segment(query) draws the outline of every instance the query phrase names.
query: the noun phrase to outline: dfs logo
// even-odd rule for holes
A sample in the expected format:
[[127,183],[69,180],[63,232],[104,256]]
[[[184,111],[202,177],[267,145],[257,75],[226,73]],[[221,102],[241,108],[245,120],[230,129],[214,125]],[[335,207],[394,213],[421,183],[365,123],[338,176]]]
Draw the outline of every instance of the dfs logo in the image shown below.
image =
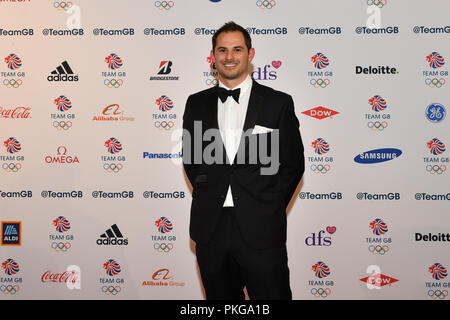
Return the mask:
[[263,67],[257,67],[256,70],[251,73],[251,75],[252,79],[257,80],[276,80],[277,78],[277,71],[274,70],[270,71],[269,69],[272,67],[276,69],[277,70],[281,67],[282,63],[282,62],[278,60],[271,61],[271,65],[267,64]]

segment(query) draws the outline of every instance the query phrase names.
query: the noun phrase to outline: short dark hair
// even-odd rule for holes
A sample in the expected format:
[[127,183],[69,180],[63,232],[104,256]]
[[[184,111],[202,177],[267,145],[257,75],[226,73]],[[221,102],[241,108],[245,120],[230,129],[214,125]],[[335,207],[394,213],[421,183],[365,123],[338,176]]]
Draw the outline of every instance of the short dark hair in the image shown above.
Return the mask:
[[238,31],[242,33],[244,37],[245,43],[249,51],[252,47],[251,39],[250,35],[246,29],[232,21],[226,23],[215,32],[212,38],[212,48],[214,52],[214,48],[215,50],[218,35],[223,32],[227,32]]

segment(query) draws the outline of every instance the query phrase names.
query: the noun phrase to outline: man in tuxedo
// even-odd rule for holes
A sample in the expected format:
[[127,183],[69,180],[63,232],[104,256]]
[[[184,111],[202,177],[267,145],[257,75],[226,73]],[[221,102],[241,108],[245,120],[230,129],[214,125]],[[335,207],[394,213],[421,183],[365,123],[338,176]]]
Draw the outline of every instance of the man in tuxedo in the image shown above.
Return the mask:
[[207,299],[244,299],[244,286],[251,299],[292,299],[286,248],[286,209],[304,172],[303,146],[299,130],[299,123],[295,114],[293,101],[290,95],[259,84],[249,76],[250,64],[255,54],[250,36],[246,30],[233,22],[229,22],[216,31],[213,37],[212,55],[218,74],[219,85],[188,96],[183,119],[183,162],[186,174],[193,187],[190,224],[190,236],[196,243],[196,254],[201,276]]

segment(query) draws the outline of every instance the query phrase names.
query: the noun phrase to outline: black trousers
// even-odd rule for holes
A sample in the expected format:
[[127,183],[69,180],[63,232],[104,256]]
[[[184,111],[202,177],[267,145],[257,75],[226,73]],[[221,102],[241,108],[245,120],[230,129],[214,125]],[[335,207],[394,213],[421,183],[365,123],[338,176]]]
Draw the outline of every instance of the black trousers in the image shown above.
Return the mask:
[[[222,211],[221,219],[211,241],[206,245],[196,245],[196,255],[207,300],[241,300],[246,299],[242,288],[246,287],[250,300],[266,300],[270,299],[291,300],[292,295],[289,283],[289,270],[287,264],[287,255],[286,246],[261,250],[250,248],[243,240],[236,221],[234,208],[224,207]],[[257,227],[257,221],[254,226]]]

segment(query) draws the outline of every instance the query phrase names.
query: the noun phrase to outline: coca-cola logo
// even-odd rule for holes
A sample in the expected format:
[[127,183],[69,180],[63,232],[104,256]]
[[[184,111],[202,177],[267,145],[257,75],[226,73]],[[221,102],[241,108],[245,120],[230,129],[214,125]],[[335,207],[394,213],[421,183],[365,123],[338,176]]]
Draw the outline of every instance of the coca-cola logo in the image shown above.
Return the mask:
[[62,273],[53,273],[49,270],[43,274],[41,278],[41,282],[45,283],[49,282],[58,283],[76,283],[78,280],[79,274],[75,271],[66,271]]
[[31,107],[17,107],[7,108],[0,106],[0,116],[1,118],[20,119],[26,119],[30,118]]

